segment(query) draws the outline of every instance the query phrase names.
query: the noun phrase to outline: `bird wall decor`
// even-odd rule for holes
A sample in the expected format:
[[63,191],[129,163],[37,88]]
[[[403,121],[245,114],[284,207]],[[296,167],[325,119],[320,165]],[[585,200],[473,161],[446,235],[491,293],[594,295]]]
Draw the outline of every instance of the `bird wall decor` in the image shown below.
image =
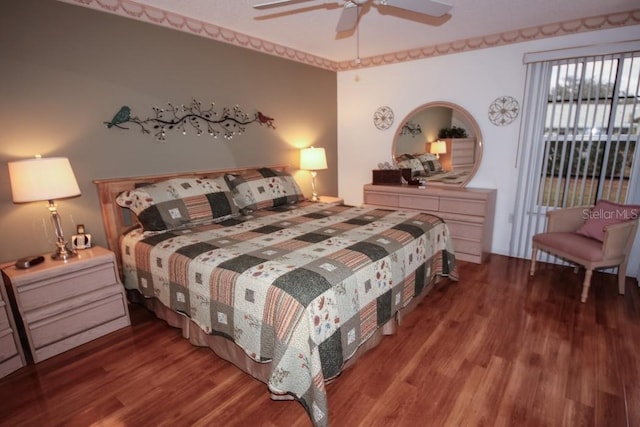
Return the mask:
[[216,111],[214,102],[205,108],[200,102],[194,99],[190,104],[178,106],[168,103],[166,107],[153,107],[154,116],[144,119],[132,115],[132,109],[128,106],[122,106],[110,121],[103,123],[109,128],[129,129],[128,123],[137,125],[143,134],[150,134],[152,128],[157,141],[166,141],[166,131],[177,130],[186,135],[188,128],[194,129],[198,137],[205,132],[216,139],[220,136],[229,141],[236,135],[240,135],[245,132],[247,124],[256,123],[275,130],[274,118],[267,116],[259,111],[252,116],[244,112],[237,106],[232,108],[224,107],[220,112]]

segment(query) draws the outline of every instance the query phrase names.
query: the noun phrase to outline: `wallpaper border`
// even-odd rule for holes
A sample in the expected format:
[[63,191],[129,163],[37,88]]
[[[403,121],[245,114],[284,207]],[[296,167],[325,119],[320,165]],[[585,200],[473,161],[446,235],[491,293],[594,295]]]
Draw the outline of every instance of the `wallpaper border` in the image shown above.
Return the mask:
[[640,9],[630,11],[561,22],[542,26],[531,27],[509,32],[498,33],[474,38],[462,39],[448,43],[426,46],[421,48],[401,51],[383,55],[361,58],[357,64],[354,60],[336,62],[261,39],[181,15],[138,3],[132,0],[57,0],[63,2],[73,4],[126,17],[193,34],[226,43],[333,71],[344,71],[409,61],[450,54],[546,38],[578,33],[640,24]]

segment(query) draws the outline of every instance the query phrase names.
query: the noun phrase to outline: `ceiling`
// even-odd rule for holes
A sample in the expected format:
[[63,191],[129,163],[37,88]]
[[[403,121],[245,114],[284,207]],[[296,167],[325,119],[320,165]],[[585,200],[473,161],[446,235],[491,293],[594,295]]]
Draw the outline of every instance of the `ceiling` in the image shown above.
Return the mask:
[[[334,63],[384,55],[459,41],[482,40],[483,36],[512,33],[524,29],[536,29],[536,37],[554,35],[558,28],[564,33],[592,28],[611,27],[609,17],[591,22],[583,18],[599,17],[627,12],[623,25],[640,24],[640,10],[637,0],[442,0],[454,6],[451,12],[440,18],[436,18],[406,13],[403,17],[389,14],[389,8],[377,7],[368,2],[361,17],[357,32],[336,34],[335,28],[341,13],[343,0],[300,0],[296,3],[258,11],[251,6],[268,0],[111,0],[105,3],[118,3],[122,11],[102,5],[105,11],[136,17],[126,9],[137,6],[152,14],[164,11],[169,12],[175,21],[176,16],[230,30],[236,40],[242,34],[269,44],[278,45]],[[100,7],[83,0],[61,0],[100,9]],[[563,22],[569,25],[549,27],[550,35],[541,27]],[[213,37],[225,40],[224,30],[220,37]],[[166,26],[174,26],[170,18]],[[255,40],[251,43],[255,49]]]

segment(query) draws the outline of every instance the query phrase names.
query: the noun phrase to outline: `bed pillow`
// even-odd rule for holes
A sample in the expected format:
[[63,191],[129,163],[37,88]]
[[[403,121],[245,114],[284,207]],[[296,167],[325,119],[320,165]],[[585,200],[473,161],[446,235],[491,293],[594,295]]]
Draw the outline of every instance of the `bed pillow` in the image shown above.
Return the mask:
[[421,177],[426,177],[428,174],[423,165],[421,161],[414,156],[409,154],[403,154],[396,157],[396,166],[401,169],[406,168],[411,169],[412,178]]
[[229,174],[225,174],[225,179],[233,194],[234,200],[236,204],[242,213],[247,214],[256,210],[296,203],[305,199],[304,195],[294,178],[287,171],[279,171],[269,168],[260,168],[243,175]]
[[430,153],[421,153],[413,156],[420,161],[424,168],[427,174],[438,173],[443,172],[442,166],[436,154]]
[[608,225],[615,224],[631,220],[637,219],[640,214],[640,205],[625,205],[612,202],[605,200],[600,200],[590,209],[586,209],[584,214],[588,217],[585,222],[576,232],[583,235],[600,241],[604,241],[604,227]]
[[222,176],[218,178],[175,178],[140,187],[134,190],[126,191],[120,194],[115,200],[118,205],[129,209],[135,213],[139,222],[145,231],[157,231],[170,230],[196,223],[211,221],[221,221],[239,215],[239,210],[233,200],[233,196]]

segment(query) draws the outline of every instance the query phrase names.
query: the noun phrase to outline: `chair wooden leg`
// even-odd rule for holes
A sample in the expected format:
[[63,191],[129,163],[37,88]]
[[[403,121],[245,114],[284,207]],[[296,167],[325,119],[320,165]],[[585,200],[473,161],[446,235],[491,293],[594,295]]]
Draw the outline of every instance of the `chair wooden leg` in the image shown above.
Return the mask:
[[624,262],[618,266],[618,291],[620,295],[624,295],[625,293],[626,273],[627,265],[627,261]]
[[591,269],[587,268],[586,270],[585,268],[585,277],[583,283],[581,298],[581,303],[585,303],[588,297],[588,293],[589,291],[592,273]]
[[536,246],[533,246],[532,249],[532,255],[530,269],[530,275],[533,276],[535,272],[537,255],[538,249]]

